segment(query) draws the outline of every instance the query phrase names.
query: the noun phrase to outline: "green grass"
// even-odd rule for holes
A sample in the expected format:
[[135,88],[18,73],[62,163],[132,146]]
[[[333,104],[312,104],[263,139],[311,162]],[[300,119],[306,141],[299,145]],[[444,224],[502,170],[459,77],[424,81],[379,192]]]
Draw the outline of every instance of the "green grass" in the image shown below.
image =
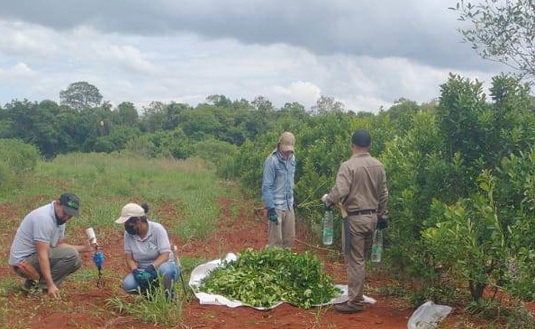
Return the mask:
[[[7,277],[0,280],[0,304],[3,305],[0,309],[0,329],[20,329],[27,328],[29,323],[35,316],[41,306],[38,302],[28,308],[28,303],[26,303],[24,299],[24,293],[21,287],[13,277]],[[31,299],[35,297],[27,297]]]
[[180,289],[175,289],[177,295],[171,302],[165,299],[164,289],[156,289],[149,298],[143,295],[133,295],[128,298],[120,297],[112,297],[107,300],[107,305],[113,307],[120,313],[130,314],[140,321],[153,323],[157,325],[162,325],[167,328],[174,327],[180,323],[182,319],[182,304],[187,298]]
[[[80,218],[72,218],[67,225],[66,239],[71,244],[81,244],[85,242],[84,228],[93,227],[101,244],[123,230],[122,226],[114,223],[123,205],[129,202],[147,202],[150,206],[149,218],[164,224],[171,236],[178,237],[183,244],[191,239],[206,237],[216,229],[216,222],[221,212],[219,198],[239,199],[234,186],[220,181],[212,168],[208,169],[200,158],[181,161],[166,159],[140,159],[118,154],[70,154],[59,156],[51,161],[38,162],[35,171],[21,179],[16,187],[7,191],[0,191],[0,205],[9,211],[9,218],[0,222],[0,228],[6,232],[14,232],[26,213],[55,199],[64,191],[74,192],[81,197]],[[175,285],[180,298],[169,304],[161,295],[151,301],[139,296],[125,296],[116,286],[103,288],[113,290],[113,296],[107,301],[112,307],[85,311],[103,313],[114,317],[117,311],[127,313],[144,322],[150,322],[168,327],[175,326],[182,318],[182,306],[191,296],[184,296],[180,281]],[[10,329],[28,327],[31,322],[17,322],[17,304],[9,304],[6,299],[25,300],[18,289],[23,280],[12,276],[0,281],[0,302],[5,305],[0,313],[0,323],[11,323]],[[86,266],[69,277],[62,287],[67,291],[76,286],[76,291],[81,292],[92,290],[98,276],[95,266]],[[187,286],[190,270],[207,259],[192,257],[180,257],[185,282]],[[35,309],[25,311],[25,321],[34,317],[38,309],[58,308],[39,297]],[[104,262],[105,276],[119,282],[126,273],[110,270]],[[0,244],[1,251],[8,253],[11,242],[4,239]],[[77,306],[63,303],[62,312],[74,311]],[[238,208],[232,208],[232,214],[238,214]]]
[[[71,154],[58,156],[54,161],[38,163],[35,174],[27,178],[20,188],[3,193],[0,198],[5,203],[14,203],[17,209],[23,209],[27,212],[57,197],[64,191],[72,191],[81,197],[81,217],[69,222],[69,230],[75,230],[92,226],[97,232],[104,230],[120,229],[113,221],[119,216],[122,206],[128,202],[148,202],[152,209],[149,215],[164,221],[170,233],[179,236],[184,242],[193,238],[203,237],[213,232],[220,210],[217,201],[220,197],[232,195],[232,191],[219,181],[215,173],[206,169],[202,160],[196,159],[183,161],[160,159],[138,159],[122,155],[90,154]],[[172,218],[164,218],[165,214],[159,213],[159,207],[166,203],[172,204]]]
[[180,261],[183,272],[189,275],[193,269],[199,265],[208,261],[210,260],[204,257],[196,257],[182,256],[184,257],[180,257]]

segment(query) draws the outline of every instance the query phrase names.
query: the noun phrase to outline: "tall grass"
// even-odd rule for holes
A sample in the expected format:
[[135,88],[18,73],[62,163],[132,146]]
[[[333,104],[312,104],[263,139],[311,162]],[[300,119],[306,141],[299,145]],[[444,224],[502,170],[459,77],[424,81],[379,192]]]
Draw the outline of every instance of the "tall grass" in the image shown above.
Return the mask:
[[[38,162],[34,172],[27,174],[17,187],[8,191],[0,191],[0,204],[10,211],[9,220],[0,221],[0,230],[14,234],[24,214],[58,197],[64,191],[74,192],[81,197],[80,218],[70,220],[68,224],[67,241],[77,244],[82,243],[85,238],[83,231],[88,227],[94,228],[101,243],[117,237],[117,232],[123,230],[122,226],[114,223],[123,205],[129,202],[148,202],[151,207],[149,218],[163,223],[171,235],[179,236],[181,244],[190,239],[206,237],[216,228],[215,224],[220,214],[219,198],[232,196],[233,190],[226,184],[222,184],[217,177],[213,168],[207,168],[202,159],[191,159],[183,161],[168,159],[146,159],[120,154],[71,154],[59,156],[51,161]],[[172,303],[165,301],[163,297],[158,295],[153,301],[140,297],[126,296],[115,288],[113,292],[114,296],[108,300],[111,305],[123,312],[129,313],[141,320],[167,326],[173,326],[181,320],[184,294],[180,281],[175,285],[180,297]],[[68,288],[71,283],[78,286],[77,291],[84,291],[93,287],[96,270],[92,268],[85,268],[72,275],[65,284]],[[203,259],[181,257],[186,283],[190,270]],[[10,239],[4,239],[0,244],[0,254],[9,255]],[[7,307],[0,314],[0,321],[10,319],[16,311]],[[125,273],[107,272],[114,281],[119,281]],[[28,317],[34,316],[36,311],[31,311]],[[0,294],[0,300],[5,299],[5,295]],[[106,310],[113,315],[113,310]]]
[[[178,235],[183,242],[196,237],[203,237],[212,232],[219,213],[218,199],[230,192],[219,182],[215,173],[204,166],[204,162],[199,159],[180,161],[169,159],[146,159],[118,154],[71,154],[58,156],[54,161],[38,163],[35,173],[20,188],[2,196],[3,202],[12,202],[27,212],[55,198],[63,191],[72,191],[81,197],[81,218],[69,221],[70,230],[92,226],[98,231],[103,230],[120,229],[113,221],[119,216],[122,206],[128,202],[148,202],[151,206],[150,218],[164,221],[171,234]],[[163,213],[158,207],[166,205],[167,213]]]

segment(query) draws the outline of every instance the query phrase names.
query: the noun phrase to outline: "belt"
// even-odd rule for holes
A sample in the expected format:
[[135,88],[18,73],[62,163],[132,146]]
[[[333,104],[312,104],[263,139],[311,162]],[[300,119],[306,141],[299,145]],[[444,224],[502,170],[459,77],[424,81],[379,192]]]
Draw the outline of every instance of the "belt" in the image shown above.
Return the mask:
[[367,209],[363,210],[359,210],[351,212],[348,212],[348,216],[366,215],[367,215],[371,214],[376,213],[376,209]]

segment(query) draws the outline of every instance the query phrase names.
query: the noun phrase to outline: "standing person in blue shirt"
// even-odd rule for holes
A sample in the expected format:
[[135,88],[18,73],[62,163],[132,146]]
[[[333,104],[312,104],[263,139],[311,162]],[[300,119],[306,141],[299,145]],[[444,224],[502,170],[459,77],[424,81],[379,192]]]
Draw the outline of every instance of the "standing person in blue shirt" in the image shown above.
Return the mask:
[[267,210],[268,223],[269,247],[275,247],[292,248],[295,237],[295,217],[293,207],[294,200],[293,195],[296,162],[294,154],[295,136],[290,132],[283,132],[280,137],[276,148],[267,158],[264,164],[262,186],[262,193],[265,206]]
[[64,242],[66,222],[73,217],[79,217],[80,198],[73,193],[64,193],[57,199],[46,205],[31,211],[23,220],[18,228],[10,250],[9,264],[18,275],[26,279],[24,285],[25,289],[36,288],[44,288],[50,297],[59,298],[59,285],[67,276],[81,267],[82,261],[79,252],[94,252],[94,247],[89,244],[85,245],[71,245]]
[[128,203],[122,208],[121,215],[115,222],[119,224],[124,224],[125,231],[124,236],[124,247],[126,263],[130,272],[124,279],[122,283],[123,289],[128,292],[136,292],[140,291],[144,294],[157,280],[159,275],[163,278],[163,282],[167,299],[171,299],[173,295],[173,284],[178,278],[180,271],[175,261],[166,229],[159,223],[147,220],[147,215],[149,208],[147,204],[139,205],[135,203]]

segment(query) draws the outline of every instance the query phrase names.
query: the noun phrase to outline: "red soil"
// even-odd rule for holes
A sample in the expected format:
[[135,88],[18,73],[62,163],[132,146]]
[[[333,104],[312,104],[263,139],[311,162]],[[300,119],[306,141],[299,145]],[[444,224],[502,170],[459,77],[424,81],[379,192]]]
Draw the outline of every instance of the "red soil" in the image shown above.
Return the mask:
[[[379,296],[372,296],[377,299],[377,305],[368,307],[364,312],[352,315],[339,314],[331,306],[326,308],[305,310],[289,305],[284,304],[270,311],[259,311],[246,307],[232,309],[221,306],[204,306],[195,301],[187,305],[184,309],[184,324],[193,328],[226,328],[230,329],[241,328],[333,328],[405,329],[409,317],[412,312],[404,302],[391,298],[387,299]],[[207,256],[214,259],[223,256],[229,252],[237,252],[245,248],[262,249],[267,243],[267,227],[266,222],[256,220],[252,210],[246,214],[243,210],[236,220],[229,220],[230,216],[226,213],[219,222],[217,233],[208,239],[193,241],[179,247],[180,254],[185,255]],[[317,254],[325,260],[325,270],[330,274],[340,283],[346,283],[345,266],[341,260],[329,261],[324,251]],[[306,230],[298,222],[298,241],[306,241]],[[307,250],[310,246],[297,242],[293,249],[300,251]],[[232,200],[221,200],[222,209],[228,209]],[[382,282],[375,280],[368,283],[374,286],[380,286]]]
[[[409,317],[412,311],[403,300],[371,295],[377,299],[377,304],[360,313],[352,315],[339,314],[331,307],[316,308],[305,310],[289,305],[282,305],[270,311],[259,311],[246,307],[233,309],[219,306],[203,306],[196,299],[183,306],[183,323],[177,327],[184,328],[300,328],[333,328],[405,329]],[[60,288],[65,296],[59,301],[51,301],[46,297],[33,298],[12,295],[7,298],[13,301],[17,298],[17,305],[22,303],[22,308],[34,308],[39,302],[43,304],[28,325],[31,329],[46,328],[64,329],[72,328],[162,328],[151,324],[143,323],[118,312],[116,317],[100,310],[108,308],[105,300],[111,297],[118,289],[99,289],[91,285],[83,291],[79,291],[74,282],[68,280]],[[190,241],[184,244],[178,239],[173,239],[179,247],[179,255],[185,255],[213,259],[223,256],[229,252],[237,252],[248,247],[259,249],[267,245],[267,226],[265,221],[256,220],[252,210],[247,212],[242,206],[238,218],[232,219],[229,210],[231,204],[237,204],[237,200],[223,199],[221,205],[224,211],[219,221],[216,233],[207,238]],[[118,231],[99,237],[99,241],[106,252],[105,270],[125,273],[122,242],[122,232]],[[297,241],[294,250],[301,251],[312,249],[324,260],[326,271],[332,275],[338,283],[346,283],[345,267],[342,260],[336,257],[328,257],[327,252],[313,248]],[[174,207],[163,204],[158,213],[158,218],[177,218]],[[301,223],[298,223],[298,241],[306,241],[306,231]],[[63,302],[75,305],[74,312],[65,313],[62,309]],[[386,284],[377,278],[371,278],[367,284],[377,287]],[[83,255],[84,266],[93,266],[90,255]],[[120,284],[118,280],[107,278],[106,287]],[[0,273],[15,277],[11,272],[7,272],[2,268]]]

